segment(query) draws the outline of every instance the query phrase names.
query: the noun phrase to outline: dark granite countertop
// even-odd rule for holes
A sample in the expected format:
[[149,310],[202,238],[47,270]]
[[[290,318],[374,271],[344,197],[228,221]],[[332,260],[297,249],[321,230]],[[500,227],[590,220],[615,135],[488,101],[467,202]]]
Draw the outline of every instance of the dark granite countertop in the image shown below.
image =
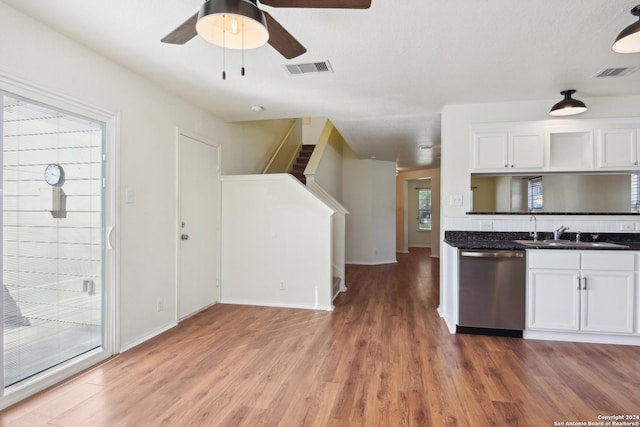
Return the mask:
[[[516,240],[526,240],[533,241],[528,232],[489,232],[467,231],[445,231],[445,242],[459,249],[470,250],[515,250],[538,249],[587,250],[631,250],[640,251],[640,234],[632,233],[583,233],[584,241],[604,242],[620,244],[628,247],[603,247],[537,246],[524,245],[516,242]],[[539,234],[539,240],[550,239],[552,234],[543,232]],[[575,233],[564,233],[563,238],[569,240],[575,240]],[[597,236],[594,240],[593,236]]]

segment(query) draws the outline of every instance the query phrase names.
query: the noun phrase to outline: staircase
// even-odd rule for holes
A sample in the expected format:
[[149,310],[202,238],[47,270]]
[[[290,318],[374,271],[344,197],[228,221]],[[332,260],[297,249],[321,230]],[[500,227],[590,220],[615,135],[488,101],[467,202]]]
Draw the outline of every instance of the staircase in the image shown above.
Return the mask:
[[289,173],[295,177],[301,182],[306,185],[306,178],[304,174],[304,170],[305,170],[315,146],[316,145],[302,145],[298,153],[298,155]]

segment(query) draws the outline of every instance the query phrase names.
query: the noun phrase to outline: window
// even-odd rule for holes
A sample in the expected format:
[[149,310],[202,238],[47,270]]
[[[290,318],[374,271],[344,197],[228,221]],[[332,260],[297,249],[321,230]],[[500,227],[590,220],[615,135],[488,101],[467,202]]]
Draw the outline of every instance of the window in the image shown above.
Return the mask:
[[[2,358],[4,386],[8,387],[95,349],[100,349],[103,342],[103,250],[102,231],[103,226],[102,161],[104,134],[104,123],[0,91],[0,121],[3,169],[1,178],[3,214],[1,231],[3,239],[2,254],[4,305]],[[46,180],[48,170],[56,169],[55,180]]]
[[543,212],[543,196],[542,181],[542,177],[539,176],[528,180],[528,212]]
[[431,193],[431,188],[419,188],[418,191],[418,230],[431,230],[432,218]]

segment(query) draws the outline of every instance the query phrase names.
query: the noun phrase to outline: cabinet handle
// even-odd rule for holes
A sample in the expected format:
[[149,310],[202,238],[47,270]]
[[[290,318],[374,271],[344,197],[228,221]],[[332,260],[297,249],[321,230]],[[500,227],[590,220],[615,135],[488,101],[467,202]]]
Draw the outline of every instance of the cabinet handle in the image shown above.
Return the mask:
[[504,167],[508,167],[508,164],[505,164]]
[[583,277],[583,285],[582,289],[585,290],[587,289],[587,277]]
[[578,283],[577,289],[580,290],[581,288],[581,279],[579,276],[577,278],[576,276]]

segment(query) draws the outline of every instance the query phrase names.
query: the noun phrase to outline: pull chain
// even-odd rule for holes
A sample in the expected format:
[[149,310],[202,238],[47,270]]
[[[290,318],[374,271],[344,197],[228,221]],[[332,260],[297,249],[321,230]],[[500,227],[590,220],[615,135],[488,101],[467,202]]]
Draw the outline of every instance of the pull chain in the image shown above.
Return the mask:
[[241,18],[241,22],[242,40],[242,59],[241,76],[244,76],[245,74],[244,59],[244,38],[245,34],[244,29],[244,18]]
[[226,81],[226,36],[226,15],[223,15],[223,52],[222,50],[223,58],[223,64],[222,79]]

